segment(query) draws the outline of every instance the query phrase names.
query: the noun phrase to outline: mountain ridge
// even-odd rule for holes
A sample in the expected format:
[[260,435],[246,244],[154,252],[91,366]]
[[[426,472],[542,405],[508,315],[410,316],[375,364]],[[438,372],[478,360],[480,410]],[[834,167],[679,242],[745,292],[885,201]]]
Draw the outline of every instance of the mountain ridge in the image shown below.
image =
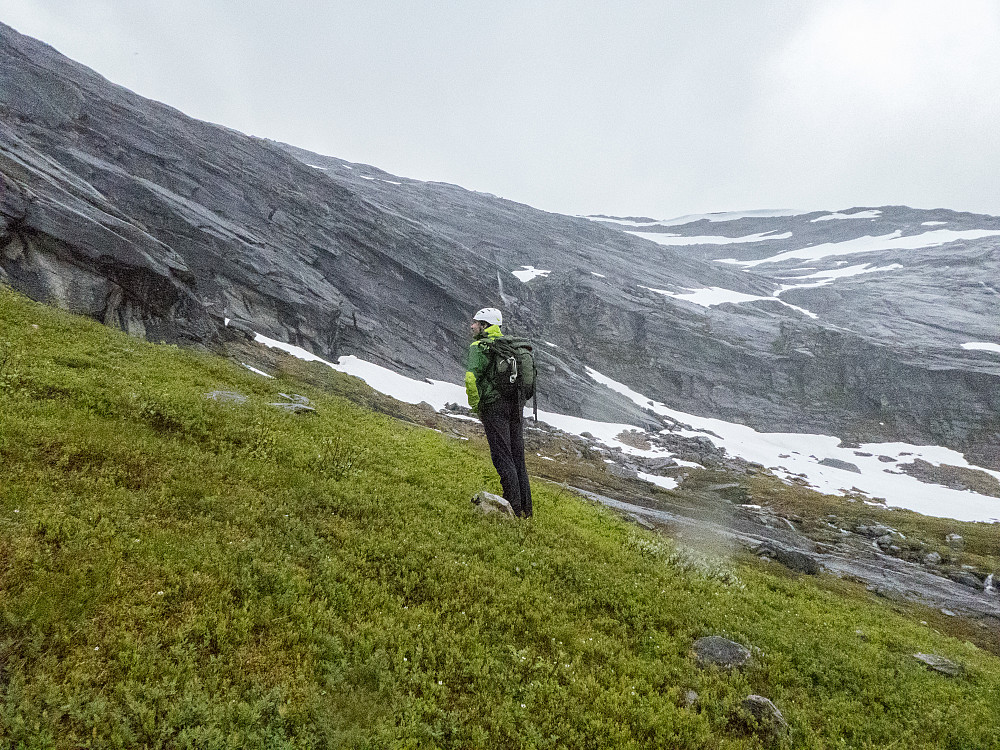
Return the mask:
[[[963,351],[945,335],[946,329],[984,331],[977,321],[989,320],[989,284],[997,264],[997,244],[986,238],[909,253],[953,270],[961,260],[964,272],[945,290],[934,288],[947,276],[912,267],[908,279],[865,280],[869,291],[856,291],[856,282],[782,292],[795,307],[774,303],[780,269],[719,264],[720,247],[745,263],[801,246],[790,238],[746,241],[740,244],[668,246],[592,219],[562,216],[444,183],[417,181],[288,146],[188,118],[173,108],[136,96],[41,44],[0,24],[0,280],[31,295],[149,338],[214,348],[236,335],[226,318],[333,359],[348,352],[412,376],[460,381],[470,312],[488,303],[503,307],[513,329],[559,346],[542,356],[543,398],[548,407],[583,416],[656,424],[656,417],[586,377],[587,366],[692,413],[715,416],[770,430],[835,432],[845,438],[934,442],[961,450],[982,464],[1000,469],[1000,370],[987,353]],[[801,231],[830,242],[850,240],[844,221],[759,216],[740,219],[728,227],[704,219],[645,234],[697,237],[709,227],[722,238]],[[922,221],[979,222],[960,212],[879,209],[875,227],[917,227]],[[743,304],[695,305],[680,296],[698,288],[717,288],[754,298]],[[898,263],[904,251],[889,248],[866,257]],[[527,266],[550,272],[523,282],[512,273]]]

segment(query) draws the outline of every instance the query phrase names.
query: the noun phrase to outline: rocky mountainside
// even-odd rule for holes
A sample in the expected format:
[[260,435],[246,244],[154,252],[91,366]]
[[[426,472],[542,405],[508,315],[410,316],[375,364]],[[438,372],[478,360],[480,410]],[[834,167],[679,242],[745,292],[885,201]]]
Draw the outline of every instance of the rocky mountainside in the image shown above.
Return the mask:
[[148,338],[212,347],[248,329],[304,347],[328,359],[350,353],[409,375],[461,382],[469,314],[485,304],[504,308],[510,328],[542,341],[542,404],[548,409],[600,419],[628,419],[654,425],[657,419],[588,376],[588,367],[683,411],[742,422],[760,429],[827,432],[851,439],[931,442],[965,451],[974,462],[1000,469],[1000,354],[962,344],[996,342],[1000,218],[893,207],[831,215],[827,212],[693,218],[674,221],[562,216],[452,185],[417,181],[207,124],[118,87],[42,44],[0,24],[0,282]]

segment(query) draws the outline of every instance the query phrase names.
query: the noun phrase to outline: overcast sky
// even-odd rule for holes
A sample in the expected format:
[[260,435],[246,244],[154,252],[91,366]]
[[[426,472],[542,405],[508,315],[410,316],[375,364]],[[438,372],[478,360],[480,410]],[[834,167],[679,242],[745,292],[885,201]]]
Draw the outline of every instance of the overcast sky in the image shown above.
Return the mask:
[[450,182],[562,213],[633,215],[667,218],[690,213],[771,208],[828,209],[895,204],[1000,214],[1000,2],[993,0],[705,0],[594,1],[314,0],[2,0],[0,20],[93,68],[110,80],[200,118],[410,177]]

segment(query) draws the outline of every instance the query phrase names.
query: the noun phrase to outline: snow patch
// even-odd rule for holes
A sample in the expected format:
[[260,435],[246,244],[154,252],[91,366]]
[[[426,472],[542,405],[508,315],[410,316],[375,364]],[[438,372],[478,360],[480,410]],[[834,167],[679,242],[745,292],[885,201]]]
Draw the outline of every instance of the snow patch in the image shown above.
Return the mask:
[[537,269],[532,266],[522,266],[520,270],[511,273],[525,283],[537,277],[546,277],[552,272],[549,270],[543,270]]
[[[874,498],[884,498],[889,506],[906,508],[926,515],[952,518],[968,521],[1000,521],[1000,498],[925,483],[896,469],[900,465],[921,459],[935,465],[945,464],[982,471],[1000,479],[1000,472],[970,465],[962,454],[947,448],[932,446],[918,446],[902,443],[874,443],[861,445],[860,449],[841,448],[839,437],[794,433],[760,433],[749,427],[717,419],[694,416],[671,409],[588,367],[586,372],[591,378],[657,414],[691,426],[676,433],[685,436],[704,436],[730,454],[765,466],[784,479],[803,478],[817,491],[835,495],[857,493]],[[857,466],[861,474],[820,464],[823,458],[839,459]],[[895,458],[895,463],[887,464],[879,460],[879,455]],[[863,457],[858,452],[872,454]]]
[[[868,267],[871,265],[866,263],[830,270],[819,271],[810,274],[793,277],[784,277],[784,280],[795,280],[816,278],[824,280],[819,284],[802,285],[802,288],[817,286],[839,279],[864,274],[888,271],[904,268],[903,264],[891,264],[887,266],[875,267]],[[799,288],[799,285],[790,285],[781,291],[786,291],[790,289]]]
[[813,319],[819,318],[816,314],[794,305],[785,302],[776,296],[791,287],[785,287],[770,296],[751,295],[717,287],[688,290],[682,293],[652,288],[640,285],[640,287],[653,292],[708,308],[717,305],[728,303],[738,304],[748,302],[761,301],[776,302],[795,310]]
[[271,375],[244,362],[241,362],[242,366],[254,373],[267,378],[273,379],[274,376]]
[[712,245],[737,244],[786,239],[792,237],[792,232],[785,232],[781,234],[774,234],[770,232],[758,233],[737,238],[718,236],[681,236],[672,234],[629,231],[627,233],[667,246]]
[[980,342],[970,342],[961,344],[962,349],[973,350],[988,351],[1000,353],[1000,345],[992,343]]
[[654,220],[639,222],[633,220],[595,216],[591,215],[583,217],[596,222],[604,222],[636,227],[663,226],[678,226],[704,220],[715,223],[733,221],[745,218],[763,218],[796,216],[808,213],[807,211],[787,209],[765,209],[761,210],[721,212],[685,215],[666,220]]
[[781,253],[770,258],[748,261],[729,259],[720,262],[730,263],[743,266],[748,268],[767,263],[777,263],[789,260],[815,260],[821,258],[852,254],[892,250],[908,250],[935,247],[952,242],[964,240],[973,240],[1000,235],[1000,230],[934,230],[916,235],[902,236],[902,232],[898,230],[890,234],[877,236],[865,236],[843,242],[831,243],[823,243]]
[[883,212],[880,210],[875,209],[856,212],[850,214],[838,212],[829,214],[812,219],[811,223],[830,220],[857,219],[872,219],[880,217]]
[[417,404],[425,401],[436,410],[441,410],[446,403],[465,403],[467,397],[465,387],[445,382],[428,379],[421,381],[406,377],[388,369],[360,359],[353,355],[340,356],[336,365],[300,347],[275,340],[257,333],[255,337],[256,341],[270,347],[280,349],[302,360],[320,362],[339,372],[358,377],[374,389],[405,403]]
[[674,489],[680,485],[677,480],[671,477],[661,476],[638,471],[638,477],[643,480],[651,483],[665,489]]

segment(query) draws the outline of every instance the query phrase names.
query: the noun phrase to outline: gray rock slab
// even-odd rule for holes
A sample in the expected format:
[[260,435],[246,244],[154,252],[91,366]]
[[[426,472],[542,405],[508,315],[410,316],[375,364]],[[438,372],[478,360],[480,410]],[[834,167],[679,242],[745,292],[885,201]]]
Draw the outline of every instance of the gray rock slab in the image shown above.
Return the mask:
[[862,473],[859,467],[852,463],[838,459],[832,458],[825,458],[817,462],[821,465],[861,474]]
[[696,639],[693,648],[698,666],[704,668],[715,666],[725,670],[738,669],[748,664],[751,659],[751,653],[749,649],[735,642],[720,636],[709,636]]
[[933,654],[917,653],[912,656],[932,670],[946,675],[950,677],[955,677],[961,675],[964,671],[964,667],[946,658]]
[[206,394],[206,398],[225,403],[232,403],[243,404],[248,401],[248,397],[235,391],[212,391]]

